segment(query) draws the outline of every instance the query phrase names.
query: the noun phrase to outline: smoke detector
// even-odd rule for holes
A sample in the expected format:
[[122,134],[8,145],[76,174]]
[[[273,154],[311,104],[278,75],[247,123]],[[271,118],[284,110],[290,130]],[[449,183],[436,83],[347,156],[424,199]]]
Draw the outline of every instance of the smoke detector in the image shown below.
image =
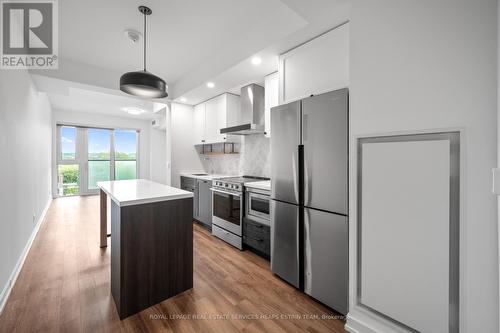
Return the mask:
[[134,30],[130,29],[126,29],[125,31],[124,29],[124,34],[128,40],[129,39],[132,43],[136,43],[141,39],[142,35],[139,31]]

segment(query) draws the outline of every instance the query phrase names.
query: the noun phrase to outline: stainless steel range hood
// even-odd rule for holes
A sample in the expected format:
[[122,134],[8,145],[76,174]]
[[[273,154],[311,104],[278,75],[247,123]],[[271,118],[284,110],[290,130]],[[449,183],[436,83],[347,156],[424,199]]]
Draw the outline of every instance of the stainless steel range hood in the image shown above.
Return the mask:
[[241,88],[240,105],[241,105],[238,125],[230,127],[222,128],[220,131],[221,134],[238,135],[265,134],[265,128],[264,124],[265,120],[264,92],[264,88],[255,84],[251,84]]

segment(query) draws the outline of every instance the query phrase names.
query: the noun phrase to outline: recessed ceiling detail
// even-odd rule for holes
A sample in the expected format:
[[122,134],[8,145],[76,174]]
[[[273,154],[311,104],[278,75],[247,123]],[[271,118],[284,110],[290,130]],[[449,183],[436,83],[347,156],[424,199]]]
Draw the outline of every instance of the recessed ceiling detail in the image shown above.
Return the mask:
[[[166,104],[125,95],[118,90],[113,90],[67,81],[36,75],[32,75],[36,86],[38,90],[47,94],[53,109],[71,112],[85,112],[110,116],[138,118],[148,120],[163,117],[165,113]],[[141,110],[137,112],[134,111]]]
[[[266,75],[277,70],[277,56],[349,19],[349,0],[317,0],[313,1],[293,0],[214,0],[210,1],[188,0],[172,0],[166,1],[154,0],[146,3],[154,7],[155,20],[148,20],[148,69],[160,77],[166,79],[170,97],[176,101],[182,96],[194,104],[237,86],[260,80]],[[60,3],[59,14],[61,68],[57,71],[38,71],[34,73],[115,89],[121,74],[130,70],[132,64],[140,64],[142,59],[142,43],[132,43],[122,36],[125,29],[142,30],[142,22],[137,19],[136,0],[89,0],[83,1],[69,0]],[[262,63],[255,67],[250,60],[257,55],[262,59]],[[206,81],[213,81],[216,86],[210,90],[206,87]]]

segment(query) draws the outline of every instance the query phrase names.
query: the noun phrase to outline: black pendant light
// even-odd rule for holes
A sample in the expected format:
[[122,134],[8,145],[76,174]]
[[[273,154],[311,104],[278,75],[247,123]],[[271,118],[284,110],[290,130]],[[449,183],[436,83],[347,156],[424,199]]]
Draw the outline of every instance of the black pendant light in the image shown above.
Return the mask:
[[140,71],[129,72],[122,75],[120,79],[120,90],[126,93],[137,96],[147,98],[161,98],[169,96],[166,91],[166,84],[164,80],[146,70],[146,17],[152,14],[152,10],[145,6],[139,6],[138,9],[144,16],[144,68]]

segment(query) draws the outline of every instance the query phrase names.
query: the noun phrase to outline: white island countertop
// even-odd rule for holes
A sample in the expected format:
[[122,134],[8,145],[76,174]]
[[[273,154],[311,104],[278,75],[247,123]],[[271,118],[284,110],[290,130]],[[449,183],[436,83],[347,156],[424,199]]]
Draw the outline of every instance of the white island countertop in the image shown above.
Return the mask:
[[143,179],[138,179],[134,180],[104,181],[97,183],[98,187],[106,193],[119,207],[134,205],[180,199],[193,197],[193,193],[152,181]]

